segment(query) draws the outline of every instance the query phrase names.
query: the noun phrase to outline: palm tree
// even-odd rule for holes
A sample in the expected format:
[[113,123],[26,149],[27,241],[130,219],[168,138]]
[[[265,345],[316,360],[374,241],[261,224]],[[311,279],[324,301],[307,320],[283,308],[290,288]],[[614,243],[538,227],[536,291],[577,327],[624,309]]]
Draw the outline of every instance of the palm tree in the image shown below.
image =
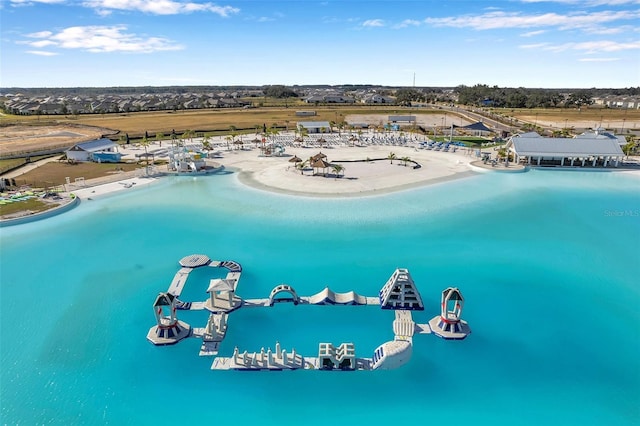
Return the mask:
[[405,168],[406,167],[408,162],[411,161],[410,158],[411,157],[405,156],[400,159],[404,164]]
[[302,175],[306,167],[308,163],[308,160],[305,161],[301,162],[300,162],[296,164],[296,166],[300,171]]
[[209,151],[210,151],[212,147],[211,148],[210,137],[207,135],[205,135],[203,141],[202,140],[203,149]]
[[143,146],[145,150],[146,166],[146,173],[148,173],[148,165],[149,167],[148,154],[147,147],[149,146],[150,142],[145,134],[141,141],[141,145]]
[[334,173],[335,173],[337,177],[340,177],[341,172],[344,175],[345,167],[339,164],[332,164],[332,169]]
[[231,135],[230,137],[229,135],[225,137],[225,141],[227,142],[227,151],[230,151],[230,143],[233,139]]
[[193,137],[195,136],[195,132],[192,130],[188,129],[183,132],[182,137],[184,140],[189,139],[190,142],[193,142]]
[[393,164],[393,160],[397,158],[396,157],[395,153],[392,152],[391,151],[387,157],[387,159],[390,159],[391,164]]
[[159,142],[161,147],[162,140],[166,139],[165,138],[165,135],[161,132],[157,133],[156,132],[155,140]]
[[278,135],[279,133],[279,131],[275,123],[274,124],[269,130],[269,133],[274,137]]
[[308,128],[307,130],[304,126],[300,125],[299,128],[299,130],[300,136],[303,140],[305,136],[308,136]]

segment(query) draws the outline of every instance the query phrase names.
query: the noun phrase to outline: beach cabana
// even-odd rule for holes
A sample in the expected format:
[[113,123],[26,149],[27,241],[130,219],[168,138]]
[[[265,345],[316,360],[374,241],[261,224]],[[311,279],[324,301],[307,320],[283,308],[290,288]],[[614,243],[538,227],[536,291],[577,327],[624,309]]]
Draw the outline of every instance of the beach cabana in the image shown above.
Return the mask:
[[[322,168],[323,169],[323,173],[326,177],[326,169],[332,166],[331,163],[328,162],[321,158],[313,162],[311,165],[314,169],[318,169]],[[315,170],[314,173],[315,175]]]

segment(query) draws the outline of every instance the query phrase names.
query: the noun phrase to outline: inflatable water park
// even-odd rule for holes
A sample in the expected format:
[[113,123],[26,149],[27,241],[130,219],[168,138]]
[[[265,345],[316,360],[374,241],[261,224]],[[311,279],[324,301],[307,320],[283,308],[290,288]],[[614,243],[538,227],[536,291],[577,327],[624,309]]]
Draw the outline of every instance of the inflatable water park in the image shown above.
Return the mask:
[[[287,284],[276,285],[266,299],[244,299],[236,295],[242,272],[242,266],[234,261],[215,261],[203,254],[193,254],[179,260],[180,266],[166,292],[160,292],[153,303],[156,324],[149,329],[147,339],[155,345],[162,346],[176,344],[186,338],[201,339],[199,356],[213,356],[211,370],[237,370],[272,371],[302,369],[311,370],[340,370],[347,371],[396,369],[407,363],[411,359],[414,336],[430,334],[447,340],[463,340],[472,332],[468,323],[461,318],[465,299],[458,288],[448,287],[441,294],[440,313],[425,324],[414,323],[412,311],[424,311],[423,300],[408,270],[403,268],[396,269],[383,286],[377,296],[370,297],[357,294],[353,291],[338,293],[326,288],[311,296],[299,296],[293,287]],[[275,303],[291,303],[297,306],[311,305],[376,306],[384,310],[394,311],[395,316],[392,323],[393,339],[378,346],[370,357],[358,357],[353,342],[345,342],[338,344],[319,342],[317,354],[307,356],[296,352],[295,348],[283,348],[278,341],[274,347],[251,352],[235,346],[230,356],[220,356],[219,352],[228,330],[231,314],[240,309],[271,308]],[[191,272],[202,267],[209,268],[221,268],[223,278],[210,278],[206,292],[210,295],[205,301],[182,301],[180,297]],[[178,319],[177,311],[208,311],[208,321],[203,327],[194,327]]]

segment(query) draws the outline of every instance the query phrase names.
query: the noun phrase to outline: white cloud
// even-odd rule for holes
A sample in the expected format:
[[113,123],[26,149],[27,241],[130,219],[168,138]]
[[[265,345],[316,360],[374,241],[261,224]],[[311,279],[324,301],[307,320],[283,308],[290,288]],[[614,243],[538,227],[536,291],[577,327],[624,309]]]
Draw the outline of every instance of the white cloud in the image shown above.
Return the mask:
[[420,21],[419,21],[411,19],[406,19],[403,21],[394,28],[405,28],[411,26],[419,26],[423,23]]
[[531,37],[542,34],[546,32],[545,30],[535,30],[537,31],[532,31],[524,33],[519,36],[523,37]]
[[628,4],[640,4],[640,0],[520,0],[521,2],[526,3],[553,3],[568,4],[584,6],[588,7],[605,6],[618,6]]
[[28,50],[30,51],[26,51],[26,53],[42,56],[54,56],[58,55],[58,53],[46,51]]
[[362,26],[365,27],[381,27],[385,26],[384,21],[380,19],[373,19],[371,20],[367,20],[362,23]]
[[640,49],[640,39],[639,41],[627,42],[603,41],[573,42],[558,44],[544,43],[521,45],[520,48],[527,49],[535,49],[559,53],[571,50],[577,51],[581,51],[588,54],[597,54],[605,52],[614,52],[628,50],[636,50]]
[[454,17],[434,18],[426,18],[423,22],[437,26],[461,28],[470,28],[478,30],[483,30],[513,28],[533,28],[558,27],[563,30],[570,29],[583,28],[621,20],[635,20],[640,19],[640,11],[607,11],[592,13],[579,12],[565,15],[554,13],[550,13],[527,15],[515,12],[510,13],[501,11],[495,11],[476,16],[466,15]]
[[534,44],[530,44],[522,45],[518,46],[523,49],[537,49],[542,50],[549,46],[549,43],[536,43]]
[[27,43],[30,45],[30,46],[39,48],[56,45],[56,43],[50,40],[41,40],[37,41]]
[[26,37],[38,39],[34,41],[27,40],[19,43],[35,47],[42,47],[47,46],[68,49],[77,49],[92,52],[117,52],[140,53],[149,53],[157,51],[178,50],[183,48],[162,37],[144,37],[125,32],[128,28],[124,25],[116,25],[114,26],[79,26],[66,28],[57,33],[46,31],[30,34]]
[[640,41],[626,43],[622,43],[613,41],[592,41],[590,42],[582,42],[578,43],[572,42],[549,47],[546,49],[558,52],[569,50],[575,50],[584,51],[587,53],[594,54],[602,52],[611,52],[627,50],[633,50],[640,49]]
[[578,60],[581,62],[612,62],[622,60],[619,58],[582,58]]
[[14,6],[29,6],[34,4],[35,3],[52,4],[56,4],[65,2],[67,0],[10,0],[11,5]]
[[227,17],[240,11],[239,9],[231,6],[219,6],[213,3],[204,3],[186,2],[171,0],[88,0],[83,2],[83,6],[96,9],[97,13],[104,14],[105,11],[116,10],[138,11],[158,15],[171,15],[196,12],[209,12],[217,14],[222,17]]
[[46,38],[52,35],[53,33],[50,31],[40,31],[42,32],[38,32],[27,34],[27,37],[34,38]]

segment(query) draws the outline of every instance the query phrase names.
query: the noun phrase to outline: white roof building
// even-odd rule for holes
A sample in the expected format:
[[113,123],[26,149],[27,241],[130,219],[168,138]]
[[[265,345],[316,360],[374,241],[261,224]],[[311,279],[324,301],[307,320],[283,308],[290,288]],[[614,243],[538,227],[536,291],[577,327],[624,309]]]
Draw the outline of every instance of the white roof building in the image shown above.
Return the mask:
[[100,139],[79,143],[70,148],[65,152],[68,159],[76,161],[93,161],[95,155],[109,153],[116,157],[116,161],[119,161],[120,157],[116,150],[117,144],[107,138]]
[[327,121],[302,121],[297,123],[298,128],[301,126],[306,129],[310,133],[319,133],[322,131],[329,133],[331,132],[331,124]]
[[536,134],[527,133],[523,135],[516,135],[512,137],[507,145],[509,152],[513,154],[516,162],[524,162],[531,165],[544,166],[586,166],[595,167],[600,166],[604,167],[617,166],[624,156],[618,139],[614,137],[580,136],[573,138],[546,138]]

